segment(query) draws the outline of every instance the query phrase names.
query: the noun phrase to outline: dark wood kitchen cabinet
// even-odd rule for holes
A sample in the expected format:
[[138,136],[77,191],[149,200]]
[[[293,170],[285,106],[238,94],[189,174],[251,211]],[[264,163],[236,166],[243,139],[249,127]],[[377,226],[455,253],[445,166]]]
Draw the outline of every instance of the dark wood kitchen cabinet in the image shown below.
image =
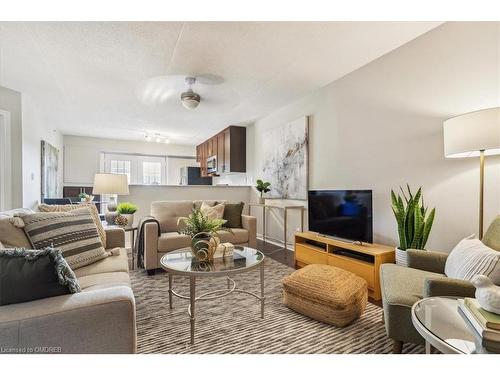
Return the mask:
[[224,145],[225,134],[224,132],[217,134],[217,155],[218,169],[219,173],[224,173],[225,171],[225,143]]
[[196,158],[200,163],[202,176],[208,176],[214,174],[208,174],[206,162],[207,158],[215,155],[217,159],[217,171],[215,174],[235,172],[246,172],[246,128],[239,126],[230,126],[196,147]]

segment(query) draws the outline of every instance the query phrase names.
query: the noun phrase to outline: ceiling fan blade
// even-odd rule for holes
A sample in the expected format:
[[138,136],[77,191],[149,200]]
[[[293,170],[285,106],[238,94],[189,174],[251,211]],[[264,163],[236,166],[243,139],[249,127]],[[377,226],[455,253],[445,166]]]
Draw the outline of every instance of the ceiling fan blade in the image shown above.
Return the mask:
[[204,85],[218,85],[224,83],[224,78],[218,75],[212,74],[198,74],[200,75],[195,75],[196,80],[196,84],[197,83]]
[[174,75],[170,76],[159,76],[150,78],[145,80],[140,83],[137,89],[137,98],[143,103],[147,105],[156,105],[161,104],[168,100],[171,97],[183,91],[185,85],[184,82],[184,76],[178,75]]
[[228,89],[218,89],[216,90],[209,90],[206,94],[201,96],[200,106],[208,110],[228,110],[236,107],[240,103],[240,99],[236,92],[232,90]]

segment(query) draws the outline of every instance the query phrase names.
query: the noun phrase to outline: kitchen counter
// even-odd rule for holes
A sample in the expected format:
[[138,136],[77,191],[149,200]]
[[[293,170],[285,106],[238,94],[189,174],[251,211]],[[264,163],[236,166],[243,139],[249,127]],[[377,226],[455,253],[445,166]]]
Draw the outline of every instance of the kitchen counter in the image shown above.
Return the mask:
[[136,216],[137,220],[141,217],[150,214],[150,209],[152,201],[175,200],[223,200],[231,202],[244,202],[246,205],[245,211],[248,212],[248,205],[252,191],[252,187],[248,186],[222,186],[200,185],[129,185],[130,194],[127,196],[118,196],[118,202],[132,202],[138,206],[138,211]]

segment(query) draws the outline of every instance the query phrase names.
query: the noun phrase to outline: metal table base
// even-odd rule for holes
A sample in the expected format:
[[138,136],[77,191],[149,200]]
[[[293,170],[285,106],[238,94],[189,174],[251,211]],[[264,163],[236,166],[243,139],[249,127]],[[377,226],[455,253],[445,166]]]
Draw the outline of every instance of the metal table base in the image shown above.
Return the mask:
[[[187,311],[190,318],[190,343],[195,344],[194,334],[195,336],[195,310],[197,301],[210,300],[224,297],[234,292],[248,294],[253,296],[260,301],[261,307],[261,318],[264,319],[264,303],[265,299],[264,290],[264,262],[261,262],[259,266],[260,274],[260,296],[253,292],[237,288],[234,280],[228,276],[221,276],[227,278],[227,289],[220,289],[206,292],[196,297],[196,276],[189,276],[190,282],[190,292],[189,296],[183,295],[173,290],[173,272],[168,272],[169,282],[169,287],[168,291],[169,295],[169,308],[173,309],[173,296],[190,301]],[[211,276],[214,277],[222,277],[220,276]],[[209,277],[208,275],[201,277]],[[245,272],[243,269],[241,273]]]

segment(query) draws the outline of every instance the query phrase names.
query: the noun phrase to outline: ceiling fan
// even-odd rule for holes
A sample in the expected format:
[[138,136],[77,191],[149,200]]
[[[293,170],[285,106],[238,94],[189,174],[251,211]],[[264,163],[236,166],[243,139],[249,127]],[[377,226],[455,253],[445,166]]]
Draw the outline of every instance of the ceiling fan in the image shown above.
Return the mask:
[[144,104],[152,106],[163,104],[168,104],[177,106],[180,104],[189,110],[195,110],[202,102],[208,106],[234,105],[238,101],[236,93],[225,85],[223,85],[224,79],[220,76],[208,74],[200,75],[171,75],[152,77],[142,82],[139,86],[137,94],[139,98]]
[[195,109],[199,105],[201,98],[201,96],[192,90],[192,85],[196,83],[196,77],[187,77],[186,76],[185,81],[188,87],[188,90],[182,93],[181,94],[181,101],[184,107],[188,109]]

